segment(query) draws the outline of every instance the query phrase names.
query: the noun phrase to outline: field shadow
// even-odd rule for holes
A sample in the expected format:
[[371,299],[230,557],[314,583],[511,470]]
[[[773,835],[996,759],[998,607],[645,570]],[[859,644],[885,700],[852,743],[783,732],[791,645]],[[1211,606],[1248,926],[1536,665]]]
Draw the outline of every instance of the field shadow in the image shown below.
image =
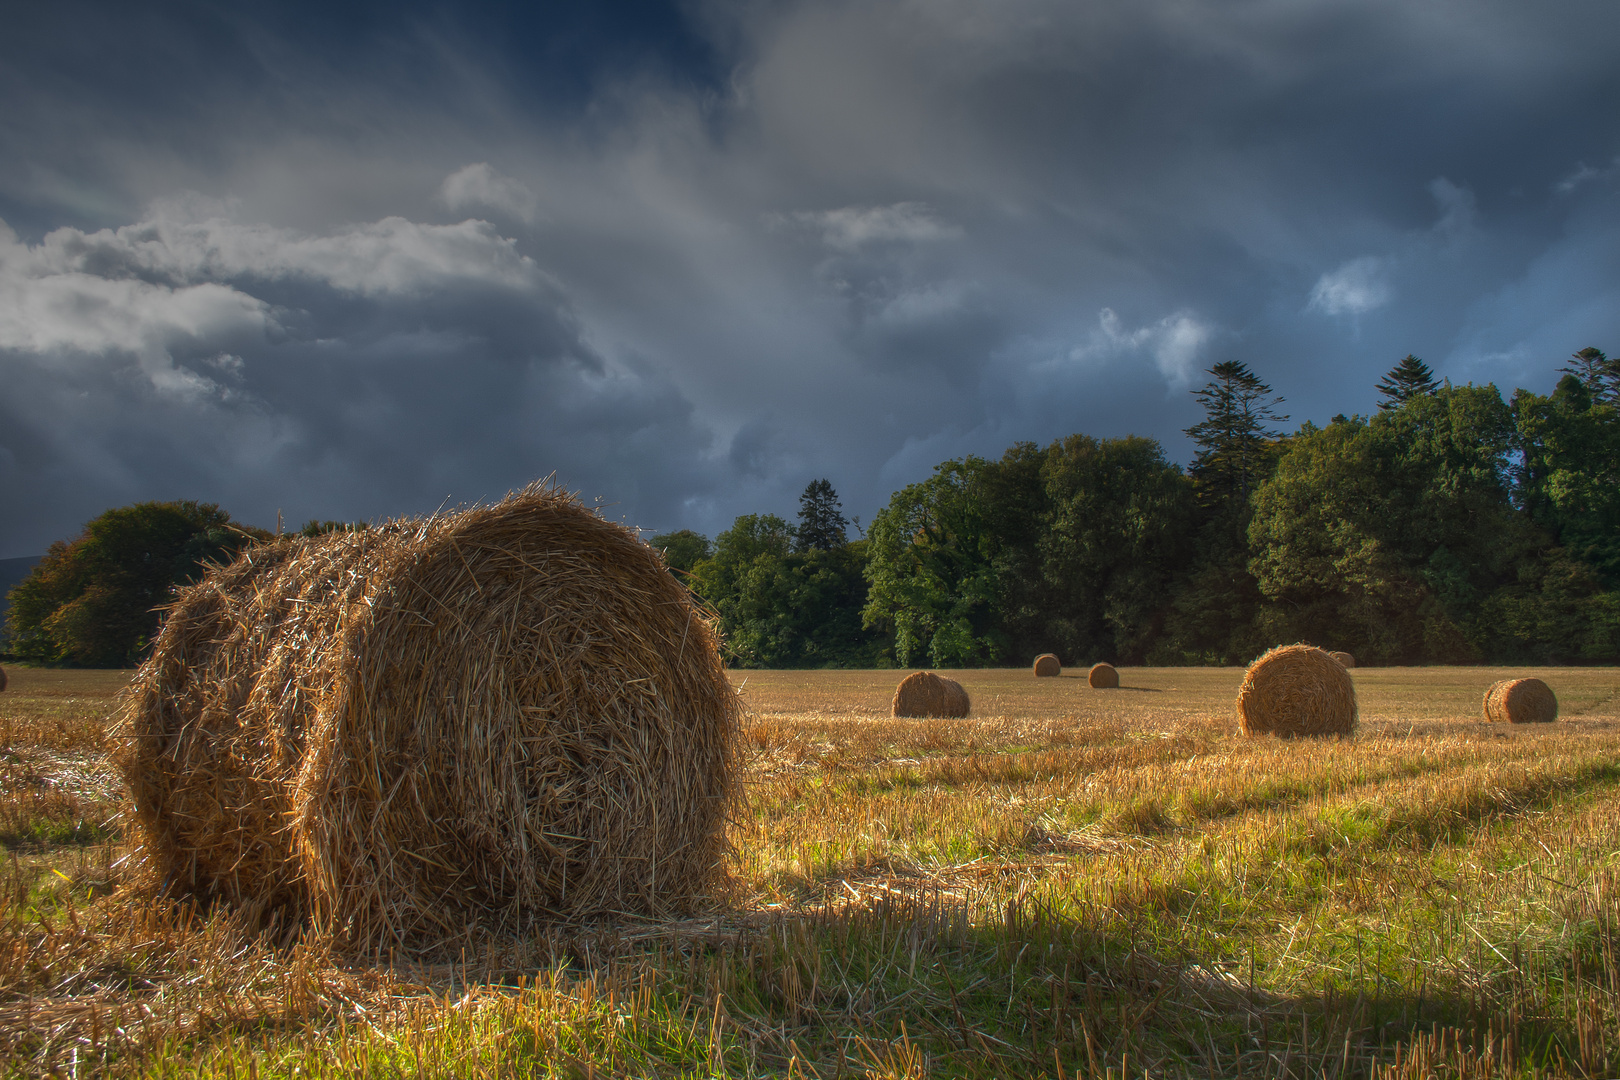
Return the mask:
[[[969,1076],[1044,1075],[1103,1074],[1130,1062],[1157,1075],[1263,1076],[1281,1078],[1375,1076],[1416,1054],[1428,1062],[1428,1076],[1485,1077],[1578,1063],[1585,1076],[1603,1075],[1614,1055],[1604,1032],[1546,1001],[1524,997],[1534,980],[1505,980],[1506,995],[1485,995],[1480,987],[1431,991],[1425,978],[1403,988],[1370,966],[1317,993],[1281,993],[1269,989],[1243,957],[1168,956],[1144,946],[1150,928],[1103,931],[1023,897],[965,897],[946,890],[872,892],[791,911],[733,911],[709,927],[684,924],[591,942],[576,937],[569,961],[583,973],[622,958],[654,956],[684,988],[709,1010],[724,1009],[754,1049],[753,1066],[782,1069],[796,1061],[800,1076],[923,1074],[870,1071],[894,1046],[905,1045],[943,1074]],[[1598,990],[1601,973],[1594,973],[1587,990]]]

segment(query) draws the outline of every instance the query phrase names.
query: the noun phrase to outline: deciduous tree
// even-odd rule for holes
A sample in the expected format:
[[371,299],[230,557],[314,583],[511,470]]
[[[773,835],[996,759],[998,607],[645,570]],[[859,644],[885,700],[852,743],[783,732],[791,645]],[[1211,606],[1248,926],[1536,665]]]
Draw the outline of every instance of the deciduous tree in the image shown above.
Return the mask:
[[105,512],[87,524],[82,535],[71,542],[56,542],[30,576],[11,590],[8,620],[13,653],[36,662],[112,667],[134,664],[144,654],[160,622],[158,607],[168,600],[175,586],[195,581],[210,563],[229,561],[245,545],[270,536],[265,531],[237,526],[217,505],[187,501],[142,503]]

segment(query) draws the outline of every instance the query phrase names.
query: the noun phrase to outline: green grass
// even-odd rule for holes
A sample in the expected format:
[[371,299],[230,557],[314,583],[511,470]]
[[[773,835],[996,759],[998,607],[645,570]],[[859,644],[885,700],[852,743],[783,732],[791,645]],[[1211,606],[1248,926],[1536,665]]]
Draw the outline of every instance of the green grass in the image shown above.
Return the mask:
[[229,913],[153,907],[125,890],[133,869],[116,846],[115,786],[98,760],[117,675],[21,671],[0,703],[0,836],[13,851],[0,880],[0,1063],[17,1076],[60,1070],[136,1076],[598,1076],[1572,1077],[1620,1075],[1620,720],[1613,669],[1538,671],[1560,694],[1564,720],[1541,729],[1493,729],[1477,721],[1478,695],[1502,672],[1453,668],[1356,671],[1363,726],[1357,738],[1316,743],[1239,739],[1228,717],[1235,670],[1125,670],[1122,693],[1016,672],[960,672],[977,706],[966,721],[904,721],[886,717],[894,673],[748,673],[748,810],[734,825],[736,896],[707,917],[679,924],[578,927],[517,941],[470,934],[464,951],[429,963],[334,957],[319,943],[256,940]]

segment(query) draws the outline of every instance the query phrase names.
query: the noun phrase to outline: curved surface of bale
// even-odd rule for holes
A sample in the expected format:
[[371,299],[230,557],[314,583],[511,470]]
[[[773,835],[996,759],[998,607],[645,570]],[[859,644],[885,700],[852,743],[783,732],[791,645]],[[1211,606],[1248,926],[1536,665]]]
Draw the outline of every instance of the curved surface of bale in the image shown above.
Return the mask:
[[1033,663],[1033,672],[1036,677],[1053,677],[1061,675],[1061,665],[1056,655],[1048,653],[1038,656]]
[[1548,685],[1537,677],[1511,680],[1501,680],[1491,686],[1484,695],[1483,708],[1487,722],[1516,724],[1550,722],[1557,720],[1558,708],[1556,697]]
[[1356,663],[1353,655],[1342,651],[1330,651],[1328,655],[1346,669],[1352,669],[1356,667]]
[[947,718],[967,717],[970,711],[970,701],[966,691],[957,681],[929,672],[916,672],[903,679],[895,691],[892,703],[891,714],[896,717],[924,717]]
[[1296,644],[1273,648],[1249,666],[1235,700],[1240,729],[1244,735],[1274,734],[1282,737],[1350,734],[1357,726],[1357,706],[1354,686],[1348,671],[1325,651],[1310,645]]
[[478,924],[512,928],[612,911],[660,915],[690,910],[722,883],[725,821],[734,799],[733,765],[740,706],[719,658],[715,633],[652,548],[557,490],[534,486],[497,504],[378,527],[262,544],[181,592],[121,705],[120,764],[131,795],[133,835],[154,888],[240,907],[282,926],[305,925],[355,947],[431,944]]
[[1116,688],[1120,685],[1117,670],[1110,664],[1103,662],[1092,666],[1088,674],[1088,684],[1094,688]]

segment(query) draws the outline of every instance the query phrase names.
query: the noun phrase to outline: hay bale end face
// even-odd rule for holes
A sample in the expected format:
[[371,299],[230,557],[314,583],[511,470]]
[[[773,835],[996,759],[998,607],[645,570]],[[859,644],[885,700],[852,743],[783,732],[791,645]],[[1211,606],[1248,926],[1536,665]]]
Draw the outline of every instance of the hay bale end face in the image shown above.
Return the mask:
[[1240,729],[1244,735],[1272,734],[1283,737],[1351,734],[1357,726],[1357,708],[1354,686],[1348,671],[1325,651],[1309,645],[1297,644],[1273,648],[1249,666],[1237,696],[1236,707]]
[[1558,704],[1553,691],[1542,680],[1533,678],[1497,681],[1484,694],[1483,709],[1487,722],[1519,724],[1553,722],[1558,718]]
[[1352,669],[1356,667],[1356,663],[1353,655],[1342,651],[1330,651],[1328,655],[1346,669]]
[[1048,653],[1038,656],[1035,660],[1033,666],[1033,672],[1036,677],[1055,677],[1061,675],[1061,665],[1056,655]]
[[716,635],[653,549],[559,491],[535,486],[498,504],[365,530],[261,544],[181,593],[121,704],[119,761],[130,792],[132,836],[152,887],[234,907],[359,948],[431,946],[476,924],[520,930],[534,924],[601,913],[676,914],[697,907],[722,884],[725,822],[735,796],[733,770],[740,706],[719,657]]
[[1111,665],[1105,662],[1093,665],[1090,669],[1088,675],[1088,684],[1094,688],[1116,688],[1120,685],[1117,670]]
[[916,672],[903,679],[895,691],[890,714],[895,717],[924,718],[956,718],[969,716],[971,706],[968,694],[957,681],[929,672]]

